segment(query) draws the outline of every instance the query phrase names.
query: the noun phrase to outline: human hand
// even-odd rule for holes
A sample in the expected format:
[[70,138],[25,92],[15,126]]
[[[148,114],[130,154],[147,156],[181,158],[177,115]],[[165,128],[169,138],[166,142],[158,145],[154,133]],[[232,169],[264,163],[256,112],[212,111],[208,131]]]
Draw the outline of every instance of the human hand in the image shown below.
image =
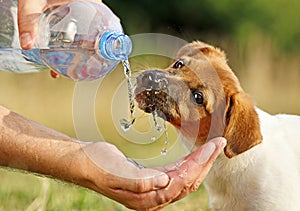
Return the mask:
[[47,175],[51,177],[73,183],[93,190],[117,201],[130,208],[142,210],[157,210],[173,202],[182,198],[197,189],[211,167],[214,161],[224,146],[227,141],[223,138],[215,138],[202,146],[194,152],[180,160],[163,168],[140,168],[134,163],[129,161],[114,145],[104,142],[81,142],[59,132],[46,127],[23,117],[1,106],[0,107],[0,139],[1,143],[0,150],[0,166],[2,166],[34,172],[38,174]]
[[199,186],[209,171],[213,163],[226,144],[225,138],[215,138],[184,158],[174,163],[168,165],[164,168],[139,168],[131,162],[114,146],[104,142],[88,144],[83,146],[86,155],[88,155],[85,183],[80,185],[90,188],[121,203],[127,207],[132,209],[143,210],[158,210],[186,196],[193,191],[197,190]]
[[[18,0],[18,20],[19,34],[20,44],[23,49],[27,50],[33,47],[34,47],[35,41],[37,34],[38,24],[39,18],[42,12],[49,7],[61,5],[66,3],[69,2],[76,1],[74,0]],[[100,3],[103,1],[99,0],[89,0],[87,1]]]

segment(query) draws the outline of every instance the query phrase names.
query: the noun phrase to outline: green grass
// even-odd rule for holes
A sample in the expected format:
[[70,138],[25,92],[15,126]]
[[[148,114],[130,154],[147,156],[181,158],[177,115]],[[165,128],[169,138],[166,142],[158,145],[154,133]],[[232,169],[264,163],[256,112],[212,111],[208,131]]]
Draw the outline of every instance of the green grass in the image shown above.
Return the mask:
[[[238,44],[231,42],[224,42],[220,44],[228,54],[230,64],[238,76],[244,89],[251,94],[260,107],[272,113],[289,113],[300,114],[300,100],[299,96],[300,86],[299,55],[282,55],[272,46],[272,41],[264,37],[259,36],[245,44]],[[72,100],[75,83],[63,78],[51,79],[48,72],[33,74],[21,75],[4,72],[0,72],[0,104],[20,114],[71,136],[75,136],[72,115]],[[128,210],[123,206],[107,198],[88,190],[51,179],[43,178],[26,173],[13,171],[5,169],[0,169],[0,210],[117,210]],[[96,109],[97,121],[101,126],[100,130],[108,131],[105,136],[111,134],[110,141],[119,139],[114,131],[106,124],[101,124],[101,120],[109,118],[110,110],[104,114],[97,110],[107,103],[107,94],[122,75],[122,69],[118,68],[119,73],[114,73],[107,76],[97,96]],[[190,211],[197,210],[208,210],[208,202],[207,195],[201,186],[200,190],[173,204],[164,209],[168,211],[185,210]],[[155,66],[166,66],[168,62],[162,58],[161,65],[157,65],[157,58],[152,57],[138,59],[132,62],[134,70],[150,67],[155,59]],[[119,141],[120,148],[130,154],[137,149],[132,150],[131,145],[124,145]]]

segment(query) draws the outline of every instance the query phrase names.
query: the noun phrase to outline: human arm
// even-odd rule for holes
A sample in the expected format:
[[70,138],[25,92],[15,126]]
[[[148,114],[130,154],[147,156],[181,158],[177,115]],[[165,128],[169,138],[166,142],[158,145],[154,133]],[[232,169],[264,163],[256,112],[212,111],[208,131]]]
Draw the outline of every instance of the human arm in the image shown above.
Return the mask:
[[[160,208],[183,197],[197,188],[204,178],[221,149],[224,141],[216,139],[208,145],[201,147],[196,151],[175,164],[171,164],[163,169],[157,169],[139,168],[128,160],[116,147],[108,143],[104,142],[91,143],[87,142],[80,142],[54,130],[48,128],[25,118],[1,106],[0,107],[0,165],[45,175],[58,179],[73,183],[93,190],[111,198],[131,208],[137,209]],[[101,160],[102,159],[117,168],[118,172],[123,172],[123,174],[107,171]],[[189,174],[182,174],[186,172],[187,170]],[[207,151],[206,155],[202,152]]]
[[[150,177],[147,175],[163,175],[143,181],[143,189],[147,190],[166,186],[168,183],[168,176],[154,169],[149,169],[141,171],[132,163],[127,161],[126,157],[111,144],[104,142],[99,142],[95,144],[90,142],[81,142],[66,135],[23,117],[1,106],[0,107],[0,166],[23,170],[49,176],[53,178],[62,180],[83,186],[94,190],[105,195],[109,195],[110,188],[124,188],[125,190],[138,192],[139,187],[135,182],[136,177]],[[106,171],[104,166],[107,162],[113,165],[118,165],[127,170],[128,176],[123,178]],[[97,157],[91,158],[87,153],[92,153],[91,149],[96,151],[97,155],[104,160],[105,163],[98,163]],[[103,169],[98,166],[104,165]],[[133,177],[132,181],[129,177]]]
[[[50,7],[55,6],[61,5],[65,3],[74,1],[76,0],[18,0],[18,19],[19,35],[21,47],[26,50],[30,49],[30,48],[34,47],[35,40],[37,35],[39,17],[44,10]],[[99,0],[87,0],[87,1],[100,3],[103,1]]]

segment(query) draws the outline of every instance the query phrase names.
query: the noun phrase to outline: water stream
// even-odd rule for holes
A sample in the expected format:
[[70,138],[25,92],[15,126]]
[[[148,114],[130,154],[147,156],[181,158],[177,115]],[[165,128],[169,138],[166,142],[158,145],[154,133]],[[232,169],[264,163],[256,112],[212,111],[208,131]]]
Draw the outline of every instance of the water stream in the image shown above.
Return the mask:
[[[167,153],[167,146],[169,142],[168,131],[167,132],[166,120],[163,120],[163,127],[159,125],[158,121],[158,117],[157,110],[154,110],[152,113],[152,115],[155,127],[158,132],[160,132],[164,131],[165,141],[165,146],[161,149],[161,153],[162,155],[166,155]],[[156,137],[154,136],[152,136],[151,139],[152,143],[154,141],[156,141]]]
[[[122,128],[125,132],[129,130],[133,125],[135,121],[136,117],[135,116],[135,107],[134,96],[133,91],[134,93],[134,88],[131,76],[131,72],[130,65],[128,60],[124,60],[126,61],[122,61],[123,68],[127,83],[128,92],[129,108],[130,114],[129,118],[121,118],[120,123]],[[165,141],[165,145],[161,150],[161,154],[166,156],[167,152],[167,146],[169,142],[168,134],[166,124],[166,120],[164,120],[163,125],[164,126],[160,126],[158,122],[158,117],[157,110],[154,110],[152,113],[155,129],[159,132],[160,132],[164,131]],[[158,139],[154,136],[151,137],[151,142],[154,142]]]
[[129,119],[124,118],[120,120],[120,122],[121,126],[124,131],[128,131],[132,126],[135,121],[135,105],[133,93],[133,89],[134,89],[131,76],[131,72],[130,65],[128,60],[124,60],[126,61],[122,61],[123,68],[124,70],[124,74],[126,78],[127,82],[128,91],[129,107],[130,115]]

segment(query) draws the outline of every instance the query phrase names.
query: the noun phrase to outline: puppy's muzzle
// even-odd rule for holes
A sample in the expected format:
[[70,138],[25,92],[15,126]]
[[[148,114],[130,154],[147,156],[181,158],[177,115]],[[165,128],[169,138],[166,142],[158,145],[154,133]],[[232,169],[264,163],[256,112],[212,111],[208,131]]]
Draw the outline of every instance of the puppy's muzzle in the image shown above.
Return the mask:
[[137,78],[136,83],[135,94],[135,98],[138,104],[138,107],[147,113],[150,113],[154,111],[158,112],[159,116],[170,122],[176,120],[180,118],[179,106],[177,100],[179,92],[182,90],[182,82],[180,80],[176,80],[172,74],[167,71],[161,70],[148,70],[141,73]]
[[162,111],[167,105],[167,101],[169,100],[168,91],[168,87],[169,81],[168,83],[167,74],[169,74],[165,71],[157,70],[147,70],[139,75],[137,78],[137,84],[135,90],[135,97],[139,107],[146,112],[150,113],[154,111],[154,110],[158,110]]
[[168,81],[166,77],[166,73],[164,71],[156,70],[149,70],[151,71],[146,71],[140,74],[137,78],[137,86],[138,90],[135,91],[156,91],[158,92],[163,91],[167,91],[168,87]]

